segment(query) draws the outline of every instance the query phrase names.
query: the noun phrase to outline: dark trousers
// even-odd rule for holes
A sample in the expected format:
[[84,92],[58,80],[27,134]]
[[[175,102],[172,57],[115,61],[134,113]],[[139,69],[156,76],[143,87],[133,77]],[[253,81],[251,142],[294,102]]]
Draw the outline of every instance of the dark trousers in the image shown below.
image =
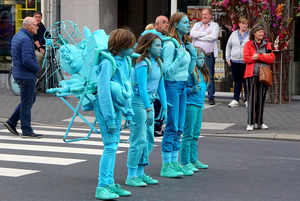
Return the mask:
[[[154,102],[155,118],[157,118],[160,112],[161,106],[161,104],[159,100],[157,98]],[[156,120],[154,126],[154,130],[157,131],[161,131],[162,129],[162,127],[163,121],[159,120]]]
[[214,55],[213,53],[207,56],[206,57],[206,65],[209,71],[209,75],[210,81],[207,88],[208,95],[208,99],[214,98],[215,90],[214,73],[215,73],[214,69],[215,61]]
[[245,101],[247,101],[247,92],[246,94],[247,89],[246,84],[246,79],[245,81],[244,76],[246,65],[247,64],[236,63],[232,63],[231,68],[232,73],[235,84],[234,85],[234,94],[233,99],[239,102],[240,93],[242,89],[242,84],[244,84],[244,87]]
[[19,79],[15,78],[15,80],[19,86],[21,94],[21,101],[19,105],[16,108],[12,115],[9,119],[8,122],[13,125],[16,126],[18,121],[20,120],[21,122],[21,128],[23,135],[32,134],[33,130],[31,126],[31,109],[36,99],[35,88],[35,79],[28,80],[24,79]]
[[254,125],[256,122],[258,125],[262,125],[264,123],[263,120],[264,105],[268,88],[268,87],[264,85],[259,82],[259,78],[256,76],[252,77],[250,77],[246,78],[248,105],[247,112],[248,116],[247,120],[247,124]]

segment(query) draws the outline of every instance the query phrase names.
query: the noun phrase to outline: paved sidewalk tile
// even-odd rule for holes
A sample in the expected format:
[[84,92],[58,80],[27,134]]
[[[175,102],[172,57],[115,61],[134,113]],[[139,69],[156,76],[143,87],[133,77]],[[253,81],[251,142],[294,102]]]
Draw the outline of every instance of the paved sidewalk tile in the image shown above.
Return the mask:
[[[216,105],[212,106],[208,105],[207,100],[205,100],[205,108],[203,111],[203,127],[201,131],[202,135],[212,136],[256,138],[261,139],[300,140],[299,127],[299,113],[300,101],[294,101],[284,104],[275,104],[265,103],[264,123],[270,128],[266,130],[256,129],[252,131],[246,131],[247,117],[247,109],[242,102],[239,107],[231,108],[227,106],[231,99],[227,98],[220,98],[216,97]],[[69,125],[69,120],[73,115],[73,111],[61,100],[52,94],[38,93],[36,101],[32,109],[32,122],[35,123],[55,125]],[[7,120],[13,112],[20,100],[20,96],[16,96],[6,89],[0,89],[0,101],[1,105],[0,110],[0,121],[3,122]],[[94,112],[92,111],[84,112],[80,110],[80,113],[84,116],[89,118],[88,121],[93,121],[94,117]],[[72,97],[67,97],[66,100],[74,107],[76,107],[79,99]],[[76,126],[85,125],[83,121],[76,122]],[[77,117],[76,119],[81,119]]]

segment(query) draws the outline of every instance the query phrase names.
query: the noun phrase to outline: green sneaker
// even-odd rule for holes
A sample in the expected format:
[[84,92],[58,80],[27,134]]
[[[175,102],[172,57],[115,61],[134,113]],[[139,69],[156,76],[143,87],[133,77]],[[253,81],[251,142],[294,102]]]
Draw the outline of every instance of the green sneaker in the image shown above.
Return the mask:
[[119,198],[119,195],[116,194],[110,191],[111,190],[107,187],[109,186],[104,186],[106,187],[96,187],[96,189],[95,198],[105,200],[107,200]]
[[189,169],[184,168],[180,165],[178,161],[174,162],[171,162],[171,167],[178,172],[182,172],[184,176],[189,176],[193,175],[193,171],[192,171]]
[[198,172],[199,170],[191,163],[184,165],[188,167],[189,167],[190,170],[194,172]]
[[210,166],[202,164],[200,161],[196,161],[195,163],[192,163],[196,168],[201,169],[206,169]]
[[179,172],[175,170],[172,168],[170,163],[163,163],[162,166],[161,173],[160,171],[160,176],[165,177],[171,177],[171,178],[175,177],[179,177],[183,175],[183,173],[181,172]]
[[108,187],[110,190],[112,192],[120,196],[127,196],[131,195],[131,192],[126,190],[122,189],[120,185],[118,184],[112,183],[114,184],[108,185]]
[[139,177],[139,178],[147,184],[157,184],[158,182],[158,180],[156,180],[151,177],[145,173],[143,176]]
[[126,180],[125,184],[129,186],[140,187],[147,186],[147,183],[146,183],[142,180],[140,178],[134,177],[130,179],[126,179]]

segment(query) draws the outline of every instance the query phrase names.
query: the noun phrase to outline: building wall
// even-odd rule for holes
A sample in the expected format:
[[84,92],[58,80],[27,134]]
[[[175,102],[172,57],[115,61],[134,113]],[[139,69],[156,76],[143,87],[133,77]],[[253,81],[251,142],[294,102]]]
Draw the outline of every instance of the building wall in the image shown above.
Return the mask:
[[99,29],[104,29],[107,34],[108,34],[114,30],[115,29],[119,27],[117,27],[118,19],[118,1],[116,0],[108,0],[110,1],[104,0],[99,0],[99,9],[98,11],[100,16],[99,17]]
[[93,32],[99,29],[104,29],[107,34],[108,34],[113,30],[117,28],[117,0],[90,0],[86,1],[78,0],[62,0],[61,3],[61,21],[69,20],[77,24],[79,30],[83,32],[83,27],[86,26]]

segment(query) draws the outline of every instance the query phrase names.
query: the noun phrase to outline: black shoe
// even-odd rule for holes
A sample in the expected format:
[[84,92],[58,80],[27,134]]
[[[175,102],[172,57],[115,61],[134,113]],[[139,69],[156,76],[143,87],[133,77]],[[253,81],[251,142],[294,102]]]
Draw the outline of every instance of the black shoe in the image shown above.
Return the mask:
[[215,101],[214,98],[210,98],[208,102],[209,102],[209,105],[215,105]]
[[155,137],[162,137],[164,135],[164,131],[162,130],[160,131],[155,131],[154,134]]
[[4,125],[11,133],[17,136],[19,135],[18,131],[17,131],[15,126],[11,125],[9,122],[5,122]]
[[22,138],[37,138],[35,139],[40,138],[44,137],[43,136],[42,134],[36,134],[33,132],[34,133],[24,135],[23,133]]

